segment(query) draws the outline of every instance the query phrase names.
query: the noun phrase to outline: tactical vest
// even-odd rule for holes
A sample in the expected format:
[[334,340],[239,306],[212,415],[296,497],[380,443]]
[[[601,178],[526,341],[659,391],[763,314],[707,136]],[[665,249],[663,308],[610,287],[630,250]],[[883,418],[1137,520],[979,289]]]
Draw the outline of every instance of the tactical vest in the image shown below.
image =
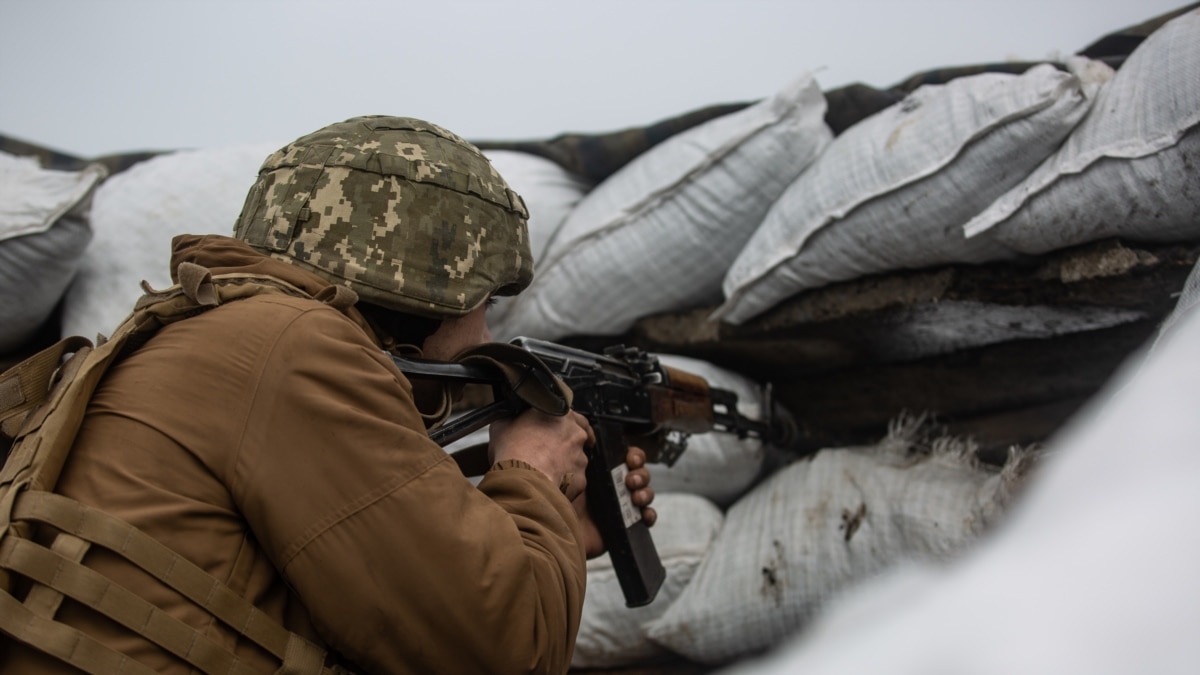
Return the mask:
[[[277,658],[282,665],[274,673],[292,675],[336,675],[348,672],[339,666],[325,666],[325,649],[284,628],[208,573],[128,523],[53,492],[93,392],[107,369],[146,342],[159,328],[228,302],[263,294],[282,294],[313,298],[300,289],[272,277],[239,274],[213,276],[206,268],[186,262],[178,266],[179,284],[161,292],[149,289],[111,338],[93,343],[81,337],[68,338],[0,374],[0,422],[14,442],[0,475],[0,632],[92,674],[151,674],[153,670],[54,618],[64,596],[91,608],[204,672],[238,675],[255,673],[234,652],[80,563],[93,544],[111,550],[159,580]],[[351,290],[331,285],[314,297],[341,310],[357,300]],[[34,539],[39,527],[57,533],[47,548]]]

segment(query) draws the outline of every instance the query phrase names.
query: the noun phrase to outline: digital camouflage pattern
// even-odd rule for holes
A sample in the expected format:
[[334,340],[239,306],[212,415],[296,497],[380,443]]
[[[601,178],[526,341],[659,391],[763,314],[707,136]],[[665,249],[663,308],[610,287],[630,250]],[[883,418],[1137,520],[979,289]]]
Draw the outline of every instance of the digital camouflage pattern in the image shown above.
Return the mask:
[[513,295],[529,285],[533,270],[526,223],[529,215],[522,201],[475,146],[437,125],[413,118],[367,116],[336,123],[297,140],[265,159],[235,227],[235,236],[273,257],[308,269],[336,284],[347,286],[358,293],[361,300],[399,311],[440,319],[462,316],[479,306],[492,294]]

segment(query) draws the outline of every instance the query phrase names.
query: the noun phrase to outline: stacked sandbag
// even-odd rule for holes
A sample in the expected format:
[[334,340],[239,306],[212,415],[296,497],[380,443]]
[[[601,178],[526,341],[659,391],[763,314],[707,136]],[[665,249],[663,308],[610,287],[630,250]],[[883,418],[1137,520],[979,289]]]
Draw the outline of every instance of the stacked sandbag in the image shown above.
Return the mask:
[[[555,162],[534,154],[511,150],[494,149],[482,151],[511,188],[521,196],[529,212],[528,227],[531,251],[537,273],[539,264],[544,258],[546,244],[555,234],[568,215],[591,188],[591,184],[582,177],[570,172]],[[498,328],[512,301],[510,297],[498,297],[496,303],[488,312],[488,321],[493,327],[493,338],[499,341],[505,341],[518,336],[501,334]]]
[[517,298],[496,330],[499,335],[523,335],[551,340],[574,334],[611,335],[623,333],[636,319],[651,314],[688,308],[718,301],[723,274],[779,195],[823,150],[833,136],[824,121],[825,98],[812,76],[804,76],[769,98],[734,113],[718,117],[669,138],[640,155],[595,187],[577,204],[548,245],[544,260],[537,261],[533,285]]
[[724,302],[712,316],[738,325],[801,291],[872,274],[951,263],[976,263],[1013,257],[1011,249],[986,237],[967,239],[960,228],[1057,150],[1092,105],[1095,91],[1113,72],[1100,62],[1077,58],[1070,61],[1071,73],[1043,63],[1021,74],[987,73],[957,78],[943,85],[923,85],[899,102],[849,128],[832,143],[812,166],[787,187],[730,267],[723,281]]
[[724,526],[689,584],[662,616],[647,628],[651,640],[698,663],[720,664],[772,647],[793,634],[840,593],[905,560],[949,559],[965,549],[1000,516],[1011,498],[1024,464],[1015,460],[1002,470],[975,462],[969,442],[943,438],[924,442],[921,419],[906,418],[897,422],[887,438],[875,446],[823,450],[776,472],[727,510]]
[[63,334],[93,337],[99,333],[110,334],[130,312],[143,291],[139,285],[144,279],[157,289],[171,285],[169,265],[172,238],[179,234],[230,234],[260,165],[280,144],[256,144],[167,153],[139,163],[105,181],[96,189],[91,217],[95,237],[81,263],[77,281],[67,293],[63,310]]
[[36,159],[0,153],[0,303],[0,354],[16,351],[25,345],[51,316],[76,274],[93,234],[89,223],[91,199],[94,190],[107,173],[100,165],[91,165],[79,171],[44,170]]
[[1194,239],[1200,236],[1200,183],[1195,178],[1200,161],[1200,10],[1195,10],[1166,23],[1137,47],[1109,83],[1103,86],[1092,111],[1055,154],[1029,176],[965,226],[969,237],[993,239],[1021,252],[1037,254],[1107,237],[1158,242]]
[[1047,459],[1003,526],[962,559],[947,565],[924,564],[895,570],[845,596],[804,632],[768,656],[721,672],[730,675],[854,675],[884,672],[896,675],[939,673],[989,673],[1123,675],[1129,673],[1194,674],[1200,661],[1200,541],[1191,526],[1200,516],[1200,491],[1195,488],[1200,471],[1200,421],[1195,408],[1200,396],[1200,311],[1190,302],[1179,306],[1170,326],[1146,356],[1132,359],[1074,420],[1046,445]]
[[576,668],[610,668],[643,664],[672,655],[668,650],[650,641],[645,627],[664,613],[681,591],[687,586],[721,528],[724,517],[720,509],[703,497],[685,494],[659,493],[652,504],[659,516],[651,531],[658,554],[666,571],[665,579],[654,600],[643,607],[627,608],[610,556],[605,555],[588,561],[586,594],[572,664]]

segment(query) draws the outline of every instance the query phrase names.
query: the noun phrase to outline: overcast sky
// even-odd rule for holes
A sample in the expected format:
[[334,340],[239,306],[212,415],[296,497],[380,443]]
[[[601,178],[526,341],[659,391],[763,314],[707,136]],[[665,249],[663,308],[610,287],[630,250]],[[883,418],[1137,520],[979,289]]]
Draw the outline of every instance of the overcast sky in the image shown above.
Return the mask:
[[922,69],[1016,59],[1031,60],[1075,52],[1105,34],[1186,4],[1186,0],[641,0],[425,0],[0,0],[0,133],[84,157],[120,152],[286,141],[335,121],[362,114],[392,114],[425,118],[474,140],[547,138],[565,132],[604,132],[646,124],[715,103],[750,101],[766,97],[804,71],[813,71],[824,90],[854,82],[887,87]]

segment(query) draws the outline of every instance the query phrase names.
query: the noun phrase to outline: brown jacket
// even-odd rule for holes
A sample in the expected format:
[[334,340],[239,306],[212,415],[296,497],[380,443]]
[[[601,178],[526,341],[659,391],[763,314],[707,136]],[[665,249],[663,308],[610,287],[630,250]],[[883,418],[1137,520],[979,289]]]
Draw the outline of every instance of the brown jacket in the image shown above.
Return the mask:
[[[475,488],[427,434],[414,404],[411,385],[387,357],[357,311],[342,313],[314,299],[264,295],[225,304],[167,327],[111,371],[96,392],[57,491],[125,519],[193,561],[291,629],[331,648],[351,667],[371,673],[562,673],[568,669],[584,596],[585,562],[578,522],[568,501],[544,475],[527,468],[492,469]],[[279,665],[188,601],[103,550],[92,549],[84,562],[221,642],[268,673]],[[314,295],[329,283],[305,270],[268,258],[227,237],[177,237],[171,268],[186,260],[208,267],[213,273],[244,272],[278,277]],[[68,602],[59,617],[162,672],[188,673],[187,665],[134,635]],[[0,656],[0,671],[16,673],[70,672],[70,668],[15,646]]]

